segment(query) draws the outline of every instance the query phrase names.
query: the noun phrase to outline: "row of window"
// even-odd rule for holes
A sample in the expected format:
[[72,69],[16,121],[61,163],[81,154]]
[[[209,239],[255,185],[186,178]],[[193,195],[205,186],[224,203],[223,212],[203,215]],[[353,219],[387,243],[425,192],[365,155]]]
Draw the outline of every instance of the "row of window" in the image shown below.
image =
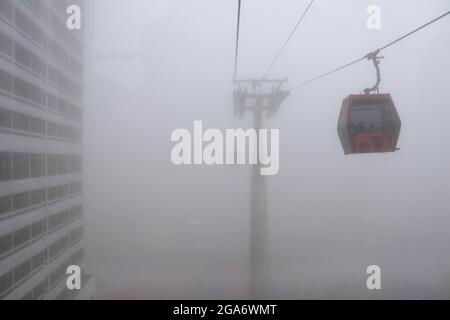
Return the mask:
[[45,154],[23,153],[0,152],[0,182],[3,181],[17,180],[50,176],[72,174],[82,172],[82,159],[81,155],[73,154]]
[[44,61],[40,58],[31,52],[27,49],[15,42],[2,32],[0,32],[0,52],[11,58],[22,65],[38,75],[43,78],[46,76],[45,65]]
[[[52,84],[66,92],[69,90],[69,78],[53,67],[45,63],[42,59],[32,52],[10,38],[2,32],[0,32],[0,52],[4,54],[19,64],[24,68],[34,73],[39,77],[44,79],[48,79]],[[79,90],[80,86],[76,86],[74,90]],[[81,79],[81,74],[77,74],[80,81]]]
[[[25,300],[38,300],[44,297],[44,295],[48,292],[51,287],[55,286],[57,282],[50,285],[49,280],[49,276],[39,284],[31,290],[25,295],[20,299]],[[71,256],[70,261],[66,261],[59,267],[54,271],[55,275],[51,278],[54,280],[59,278],[57,275],[61,274],[61,271],[64,270],[64,274],[69,265],[79,265],[84,257],[84,249],[82,248],[75,253]],[[62,292],[58,296],[57,300],[65,300],[62,295]],[[82,286],[84,278],[82,274]],[[65,287],[64,293],[67,289]],[[68,297],[65,294],[64,297]]]
[[[8,95],[13,95],[24,102],[40,108],[48,107],[55,110],[55,106],[50,104],[56,101],[45,101],[49,99],[48,96],[53,96],[50,99],[58,99],[58,98],[39,87],[31,83],[4,71],[0,70],[0,89]],[[76,97],[81,99],[82,93],[82,87],[71,81],[69,81],[69,90]],[[71,108],[78,107],[66,101],[65,108]],[[70,111],[76,115],[81,111]],[[61,112],[65,110],[56,109],[56,110]],[[67,109],[67,115],[71,115]],[[57,100],[56,103],[60,103]]]
[[[67,68],[75,72],[73,73],[81,76],[81,67],[71,55],[67,52],[51,37],[16,7],[11,0],[2,0],[0,3],[0,16],[13,25],[44,51],[48,50],[48,52],[54,56],[58,60]],[[53,31],[62,42],[70,47],[70,51],[82,56],[82,45],[78,40],[66,27],[64,23],[57,18],[54,14],[50,14],[44,7],[41,15],[43,22],[49,25],[49,30]],[[33,3],[30,8],[32,12],[40,12],[33,10]],[[34,4],[34,6],[40,7],[38,5]]]
[[55,68],[47,64],[47,70],[48,78],[49,82],[63,91],[76,98],[81,99],[83,94],[83,90],[81,86],[67,77],[67,76]]
[[4,91],[9,94],[13,94],[31,104],[40,107],[44,107],[44,90],[30,83],[1,70],[0,71],[0,89]]
[[82,138],[82,133],[80,129],[50,121],[46,121],[42,119],[24,114],[7,110],[9,109],[0,108],[0,129],[8,131],[12,130],[17,131],[21,134],[35,136],[68,142],[80,143]]
[[81,194],[82,190],[82,181],[77,181],[68,184],[58,185],[31,191],[23,192],[2,197],[0,197],[0,220],[2,220],[20,214],[48,205],[65,200],[70,197]]
[[68,117],[79,122],[81,121],[82,117],[82,108],[69,102],[63,98],[54,95],[50,93],[44,93],[44,98],[46,101],[45,105],[49,111],[62,115],[64,117]]
[[[44,236],[52,233],[58,229],[77,219],[82,216],[82,205],[77,205],[45,218],[39,221],[15,231],[0,237],[0,257],[4,257],[14,253],[38,240]],[[58,246],[54,244],[50,248],[51,253],[55,252],[54,248]]]
[[48,278],[45,278],[43,281],[36,286],[28,293],[23,297],[22,296],[21,300],[39,300],[44,297],[45,294],[47,290],[48,280]]
[[27,36],[40,46],[45,47],[45,40],[44,32],[24,15],[23,13],[14,6],[11,0],[2,0],[0,3],[0,15],[10,23],[16,27]]
[[[53,260],[58,256],[76,243],[82,238],[78,237],[72,237],[73,231],[45,249],[24,262],[20,264],[8,272],[0,276],[0,298],[4,296],[20,285],[41,269],[47,263]],[[51,288],[55,285],[56,275],[60,275],[54,271],[48,277],[48,282]],[[50,248],[57,242],[57,251],[50,252]],[[70,257],[63,265],[65,266],[64,273],[71,261]],[[83,234],[83,227],[79,227],[76,231],[76,236],[80,233]],[[65,264],[69,261],[69,264]]]
[[82,112],[81,108],[61,98],[49,93],[33,84],[0,70],[0,94],[3,90],[6,94],[13,94],[19,99],[31,105],[44,109],[48,106],[48,109],[56,113],[59,113],[66,116],[71,117],[80,122]]
[[45,264],[46,250],[43,250],[24,262],[0,277],[0,297],[8,293],[15,287],[19,285],[23,282],[32,274],[37,272],[42,269]]

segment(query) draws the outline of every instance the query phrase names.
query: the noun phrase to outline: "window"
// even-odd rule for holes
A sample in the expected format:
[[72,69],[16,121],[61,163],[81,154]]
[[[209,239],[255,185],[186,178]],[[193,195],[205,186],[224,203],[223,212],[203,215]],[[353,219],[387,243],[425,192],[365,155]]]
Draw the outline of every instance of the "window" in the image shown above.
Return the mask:
[[50,202],[56,200],[58,196],[58,191],[56,185],[55,187],[51,187],[47,188],[47,200]]
[[58,137],[65,140],[66,138],[67,133],[66,132],[66,126],[58,124],[57,127],[57,137]]
[[30,130],[31,132],[36,134],[43,135],[44,133],[44,121],[40,119],[34,117],[30,117]]
[[47,122],[47,133],[49,136],[56,137],[58,136],[58,131],[57,124],[56,124],[53,122]]
[[30,203],[29,192],[27,192],[23,193],[17,194],[13,196],[13,210],[16,211],[22,210],[29,207],[30,205]]
[[69,212],[70,218],[71,220],[77,217],[81,216],[82,212],[82,207],[83,206],[80,205],[70,208]]
[[37,42],[39,45],[44,46],[45,44],[45,36],[41,29],[35,26],[34,25],[32,32],[32,36],[33,40]]
[[58,198],[65,198],[67,196],[68,192],[68,185],[61,185],[57,187],[58,193]]
[[33,271],[37,270],[39,268],[44,264],[46,255],[46,251],[43,251],[39,253],[32,258],[32,267]]
[[13,12],[13,8],[11,3],[10,0],[1,0],[0,3],[0,15],[1,15],[8,20],[12,22]]
[[[12,271],[9,272],[1,276],[0,277],[0,295],[2,295],[6,293],[11,287],[13,283],[13,275]],[[0,1],[0,4],[4,2],[2,1]]]
[[22,13],[18,10],[15,10],[15,19],[16,25],[20,30],[26,34],[26,35],[31,36],[32,32],[32,24],[28,18]]
[[37,190],[30,192],[30,206],[34,206],[42,204],[45,200],[45,194],[43,189],[39,190]]
[[30,85],[26,82],[18,78],[14,78],[14,93],[18,96],[25,99],[29,100],[30,98]]
[[[49,256],[50,258],[54,258],[58,253],[59,249],[58,248],[58,242],[56,242],[52,244],[49,248]],[[54,273],[52,273],[51,278],[53,274]],[[51,282],[53,282],[52,279]]]
[[57,155],[53,155],[49,154],[48,156],[47,154],[47,174],[50,176],[57,175]]
[[39,88],[25,81],[15,77],[13,80],[14,84],[14,93],[18,96],[24,99],[28,100],[37,104],[42,105],[43,91]]
[[37,286],[33,289],[33,299],[37,300],[38,299],[45,293],[47,282],[47,280],[45,280],[42,282]]
[[57,215],[53,215],[48,219],[49,225],[49,229],[52,230],[58,227],[59,223],[58,225],[58,215],[56,214]]
[[74,182],[69,185],[69,193],[72,194],[81,193],[82,189],[82,184],[79,180],[78,182]]
[[35,178],[36,177],[40,177],[44,176],[44,160],[43,155],[39,154],[31,154],[30,157],[31,177]]
[[16,44],[15,47],[14,57],[16,61],[20,63],[26,67],[29,68],[31,67],[31,58],[32,54],[26,49]]
[[71,259],[71,263],[73,264],[77,264],[83,259],[84,255],[84,249],[82,248],[78,251],[73,255],[72,255]]
[[0,127],[7,128],[11,128],[11,118],[12,114],[11,111],[4,109],[0,109]]
[[361,103],[356,103],[352,106],[351,117],[351,125],[357,132],[372,131],[377,131],[382,129],[384,121],[383,122],[383,117],[385,113],[386,106],[383,105],[378,102],[359,102]]
[[0,219],[1,217],[1,216],[6,214],[10,212],[11,212],[11,197],[9,196],[5,196],[7,197],[1,197],[0,200]]
[[68,174],[67,173],[67,156],[65,155],[58,155],[57,158],[57,171],[58,175]]
[[381,114],[379,108],[375,106],[353,106],[352,109],[352,113],[351,115],[352,121],[358,123],[359,121],[366,122],[380,122],[381,120]]
[[71,95],[76,98],[81,98],[83,94],[83,90],[82,90],[81,86],[80,86],[74,82],[73,81],[69,81],[69,90]]
[[70,155],[69,158],[69,173],[76,173],[81,172],[82,168],[82,163],[81,156],[77,155]]
[[66,210],[58,214],[58,224],[61,225],[66,224],[68,221],[68,210]]
[[46,223],[44,221],[40,221],[35,223],[31,226],[31,237],[34,239],[40,236],[44,233],[45,228],[44,224]]
[[7,234],[7,235],[0,237],[0,256],[4,254],[10,252],[8,251],[12,250],[12,236],[11,234]]
[[72,117],[78,120],[81,120],[82,114],[82,112],[81,108],[72,104],[70,104],[69,107],[68,114]]
[[27,260],[18,266],[14,269],[14,283],[16,284],[24,279],[28,276],[29,276],[32,270],[31,267],[31,260]]
[[76,141],[81,141],[81,135],[82,137],[81,131],[75,128],[69,127],[67,127],[67,136],[69,140]]
[[30,240],[30,227],[25,227],[13,233],[13,242],[14,248],[15,248],[24,244]]
[[79,228],[75,230],[70,233],[71,243],[72,244],[73,244],[80,240],[83,234],[83,227],[79,227]]
[[67,77],[57,70],[55,68],[48,66],[48,77],[49,81],[53,83],[54,85],[59,87],[67,91],[69,82],[67,78]]
[[60,98],[58,98],[58,111],[64,114],[68,113],[67,112],[67,103],[64,99]]
[[10,92],[12,91],[12,76],[5,72],[0,70],[0,89],[1,89],[9,93]]
[[29,131],[29,116],[19,113],[14,112],[13,115],[13,128],[16,130],[27,132]]
[[49,108],[54,110],[57,111],[58,107],[58,101],[57,97],[51,94],[47,94],[47,105]]
[[[10,57],[12,56],[13,44],[13,43],[9,37],[8,37],[4,34],[0,32],[0,52],[5,54]],[[1,9],[1,4],[0,7]],[[3,1],[2,2],[3,4]]]
[[14,153],[13,156],[13,178],[14,180],[21,179],[25,179],[29,178],[30,172],[29,163],[30,165],[30,155],[26,153]]
[[34,55],[33,54],[31,61],[31,69],[35,72],[42,77],[46,76],[45,75],[45,63],[39,58]]
[[30,85],[30,95],[29,99],[40,106],[42,105],[43,95],[42,89],[39,88],[39,87],[32,85]]
[[11,155],[12,154],[3,152],[4,153],[0,153],[0,181],[7,181],[11,179]]
[[65,237],[59,240],[59,242],[58,247],[59,245],[59,250],[61,251],[68,247],[69,243],[70,242],[68,237]]

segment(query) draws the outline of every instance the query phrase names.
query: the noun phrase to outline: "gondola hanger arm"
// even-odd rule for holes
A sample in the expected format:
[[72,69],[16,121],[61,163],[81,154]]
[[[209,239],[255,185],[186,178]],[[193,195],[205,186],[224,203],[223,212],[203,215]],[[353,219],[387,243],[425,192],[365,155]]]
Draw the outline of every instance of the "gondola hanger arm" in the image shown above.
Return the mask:
[[367,94],[371,94],[370,93],[375,91],[379,94],[379,86],[381,82],[381,80],[380,61],[385,57],[383,56],[378,56],[380,49],[378,49],[366,55],[367,60],[371,60],[373,63],[376,70],[376,75],[377,79],[376,83],[373,87],[364,89],[363,93]]

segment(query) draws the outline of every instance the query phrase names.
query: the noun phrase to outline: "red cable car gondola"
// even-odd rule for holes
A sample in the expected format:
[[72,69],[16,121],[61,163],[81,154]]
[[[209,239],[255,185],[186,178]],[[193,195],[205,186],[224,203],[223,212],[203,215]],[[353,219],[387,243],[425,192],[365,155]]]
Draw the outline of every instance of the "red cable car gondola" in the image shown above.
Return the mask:
[[[338,123],[338,134],[345,154],[394,152],[398,150],[397,145],[401,126],[401,122],[398,114],[390,94],[378,94],[378,86],[380,82],[379,61],[380,57],[376,56],[378,52],[376,52],[367,58],[373,60],[377,71],[377,83],[373,88],[364,90],[365,94],[351,95],[344,99],[342,104],[341,111]],[[376,89],[377,94],[369,94]]]
[[401,122],[391,97],[390,94],[363,94],[361,95],[351,95],[344,99],[338,124],[338,132],[342,145],[345,154],[363,153],[394,152],[397,150],[397,144],[400,132]]

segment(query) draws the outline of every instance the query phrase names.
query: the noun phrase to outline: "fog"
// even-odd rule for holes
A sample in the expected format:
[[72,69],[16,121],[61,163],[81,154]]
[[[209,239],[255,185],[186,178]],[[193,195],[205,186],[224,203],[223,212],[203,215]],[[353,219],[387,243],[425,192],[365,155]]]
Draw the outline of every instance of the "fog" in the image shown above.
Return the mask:
[[[233,115],[233,80],[237,1],[177,0],[94,0],[86,8],[84,146],[86,245],[88,265],[96,280],[98,298],[213,299],[244,299],[249,297],[249,242],[251,166],[175,166],[171,160],[171,133],[178,128],[192,129],[195,120],[201,120],[207,129],[250,128],[253,124],[250,113],[241,119]],[[266,177],[268,222],[269,266],[268,292],[270,297],[289,299],[355,298],[359,299],[450,298],[450,165],[449,86],[450,80],[450,19],[446,18],[383,51],[381,92],[391,92],[402,120],[399,152],[394,153],[344,156],[336,129],[342,99],[350,94],[357,94],[375,82],[374,65],[365,61],[308,85],[292,91],[275,116],[264,119],[264,127],[280,129],[280,172],[276,175]],[[288,79],[288,88],[362,56],[449,10],[448,0],[416,1],[317,0],[271,72],[269,76]],[[244,0],[242,6],[238,78],[260,78],[310,1],[305,0]],[[368,290],[366,268],[370,265],[380,265],[382,272],[382,290]],[[376,3],[382,10],[381,30],[368,30],[366,7]]]

